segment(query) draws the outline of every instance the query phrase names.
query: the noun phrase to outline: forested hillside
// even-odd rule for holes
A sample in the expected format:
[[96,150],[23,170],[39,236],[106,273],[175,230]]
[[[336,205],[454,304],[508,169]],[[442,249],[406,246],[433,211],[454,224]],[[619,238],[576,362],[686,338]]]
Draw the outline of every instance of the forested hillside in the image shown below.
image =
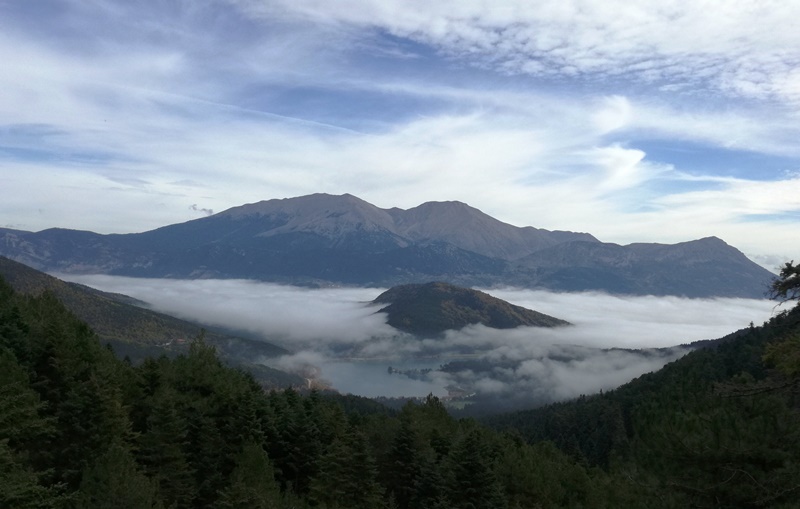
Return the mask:
[[494,431],[471,420],[454,420],[436,398],[409,404],[395,414],[367,400],[284,391],[267,393],[246,373],[223,366],[212,347],[198,337],[184,356],[148,360],[136,367],[120,360],[99,343],[91,329],[68,312],[51,293],[22,297],[0,282],[0,508],[451,508],[464,509],[586,507],[795,507],[800,492],[798,395],[800,312],[796,309],[727,339],[717,347],[699,351],[657,373],[643,377],[617,391],[495,421],[505,431]]
[[116,358],[85,324],[76,319],[51,295],[19,296],[4,282],[0,288],[0,507],[27,508],[162,508],[322,507],[363,508],[390,507],[557,507],[587,504],[602,488],[604,475],[595,476],[548,444],[527,445],[510,436],[494,433],[472,421],[455,421],[436,398],[407,406],[395,417],[373,404],[355,405],[348,399],[348,414],[338,401],[315,393],[304,397],[291,390],[266,394],[250,375],[222,366],[212,347],[201,340],[194,341],[187,355],[148,360],[136,368]]
[[258,361],[288,353],[285,349],[257,338],[249,339],[224,331],[211,329],[145,308],[146,304],[124,295],[107,293],[80,284],[67,282],[0,256],[0,276],[19,294],[34,296],[49,292],[74,315],[89,325],[102,344],[111,344],[119,357],[127,357],[138,363],[148,356],[157,357],[161,355],[173,356],[188,349],[188,340],[204,331],[206,341],[215,346],[218,354],[227,364],[242,367],[254,375],[261,385],[268,387],[299,386],[306,382],[302,377],[271,368]]
[[514,430],[531,443],[551,441],[581,464],[600,467],[614,476],[628,479],[659,507],[799,507],[800,496],[800,306],[777,315],[761,327],[751,327],[728,336],[705,348],[697,350],[653,373],[644,375],[613,391],[572,401],[488,419],[490,425],[498,429]]

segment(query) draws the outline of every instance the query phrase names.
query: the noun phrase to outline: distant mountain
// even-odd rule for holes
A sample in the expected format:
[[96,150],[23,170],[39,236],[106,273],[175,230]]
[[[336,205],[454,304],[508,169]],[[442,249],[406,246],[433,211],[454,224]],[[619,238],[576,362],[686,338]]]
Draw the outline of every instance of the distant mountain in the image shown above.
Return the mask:
[[752,262],[743,254],[715,236],[672,245],[638,243],[622,246],[616,244],[595,242],[571,242],[544,249],[517,260],[518,267],[535,271],[538,275],[537,282],[542,286],[556,290],[569,291],[597,290],[623,294],[681,295],[693,297],[721,296],[763,298],[772,274]]
[[462,202],[428,202],[408,210],[394,208],[387,211],[394,218],[396,231],[404,237],[416,242],[445,242],[462,249],[489,257],[507,260],[513,260],[542,249],[567,242],[579,240],[597,242],[590,234],[559,231],[550,231],[529,227],[519,228],[497,220]]
[[479,324],[498,329],[510,329],[522,326],[551,327],[570,325],[566,321],[512,304],[479,291],[440,282],[433,282],[425,284],[408,284],[394,287],[379,295],[372,303],[389,304],[378,311],[388,313],[387,323],[400,330],[419,335],[438,335],[447,330],[458,330],[468,325]]
[[508,285],[566,290],[596,290],[617,293],[680,295],[692,297],[728,296],[761,298],[773,274],[747,259],[743,254],[718,239],[706,239],[669,246],[654,244],[619,245],[602,243],[589,234],[516,227],[497,220],[460,202],[431,202],[409,209],[381,209],[351,195],[316,194],[294,198],[270,200],[236,207],[208,217],[136,234],[102,235],[84,231],[50,229],[36,233],[0,228],[0,254],[42,270],[69,273],[100,273],[144,277],[207,278],[245,278],[305,285],[339,285],[384,286],[438,280],[466,286]]
[[[118,353],[136,358],[186,352],[191,341],[201,333],[203,326],[140,307],[145,304],[125,295],[103,292],[80,284],[66,282],[4,257],[0,257],[0,276],[17,292],[24,295],[37,296],[49,291],[72,313],[91,327],[102,343],[110,343]],[[267,342],[235,336],[208,328],[204,337],[208,343],[214,345],[222,358],[231,363],[248,369],[258,378],[269,385],[281,387],[302,384],[303,379],[253,362],[260,358],[273,357],[289,353],[283,348]]]

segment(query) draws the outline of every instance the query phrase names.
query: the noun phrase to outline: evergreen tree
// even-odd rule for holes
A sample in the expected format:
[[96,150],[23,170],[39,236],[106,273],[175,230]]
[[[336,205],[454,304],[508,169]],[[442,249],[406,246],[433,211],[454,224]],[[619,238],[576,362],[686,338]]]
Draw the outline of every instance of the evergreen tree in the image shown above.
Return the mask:
[[79,490],[77,507],[97,509],[152,509],[162,507],[156,496],[156,489],[148,478],[137,470],[137,466],[127,447],[117,442],[111,445],[84,474]]
[[276,434],[268,438],[269,454],[279,471],[279,478],[284,490],[290,487],[295,494],[302,495],[308,494],[311,480],[319,469],[318,462],[324,446],[321,440],[322,433],[316,423],[311,418],[300,396],[293,389],[287,389],[281,394],[273,392],[270,396],[270,401],[275,417],[275,425],[271,432]]
[[419,474],[414,484],[413,497],[410,502],[409,507],[416,509],[449,509],[449,505],[447,502],[447,487],[443,471],[443,461],[437,461],[435,455],[430,453],[424,455],[420,458],[419,469]]
[[773,279],[768,294],[771,298],[779,300],[783,302],[791,300],[800,300],[800,264],[795,265],[793,261],[785,263],[778,276]]
[[8,446],[8,440],[0,439],[0,507],[19,509],[41,509],[61,507],[64,500],[55,489],[42,486],[39,481],[39,477],[26,466],[16,459],[12,451]]
[[6,347],[12,352],[21,365],[30,365],[31,347],[28,337],[29,328],[24,320],[16,297],[12,288],[0,277],[0,347]]
[[44,412],[44,406],[37,393],[30,388],[28,375],[17,362],[12,352],[6,348],[0,346],[0,440],[5,440],[18,454],[23,454],[32,465],[42,464],[40,451],[42,442],[54,432],[53,419],[43,418],[40,414]]
[[168,387],[164,387],[150,398],[152,410],[146,421],[146,428],[140,435],[138,441],[138,458],[146,473],[156,484],[159,494],[166,506],[181,509],[191,507],[195,489],[192,471],[189,466],[184,450],[187,446],[187,425],[176,409],[177,395]]
[[502,480],[510,507],[536,507],[547,508],[604,506],[602,498],[595,496],[594,486],[586,470],[549,442],[542,442],[531,446],[518,439],[507,438],[504,443],[498,462],[497,471],[498,478]]
[[227,472],[225,465],[225,445],[224,438],[220,433],[215,421],[199,408],[190,408],[187,414],[188,430],[187,458],[189,462],[189,466],[195,475],[195,491],[192,507],[197,508],[214,508],[220,491],[225,488],[225,483]]
[[407,413],[401,413],[400,418],[400,428],[393,442],[388,458],[387,490],[393,495],[396,504],[399,509],[409,509],[411,503],[416,497],[417,484],[421,474],[421,465],[419,445],[419,439],[413,427],[411,416]]
[[381,505],[381,488],[377,481],[377,469],[373,458],[367,448],[367,443],[362,433],[351,428],[344,436],[336,438],[327,451],[320,459],[318,475],[313,478],[311,485],[311,498],[325,508],[373,509]]
[[506,507],[506,503],[502,488],[495,473],[495,455],[479,429],[470,429],[454,445],[453,450],[448,459],[448,464],[450,469],[447,490],[447,498],[450,506],[454,509],[500,509]]
[[232,473],[229,486],[221,494],[219,504],[220,509],[237,509],[241,508],[256,509],[272,509],[278,507],[281,502],[280,492],[276,483],[272,466],[266,454],[261,445],[251,442],[245,444],[241,453],[237,458],[236,466]]

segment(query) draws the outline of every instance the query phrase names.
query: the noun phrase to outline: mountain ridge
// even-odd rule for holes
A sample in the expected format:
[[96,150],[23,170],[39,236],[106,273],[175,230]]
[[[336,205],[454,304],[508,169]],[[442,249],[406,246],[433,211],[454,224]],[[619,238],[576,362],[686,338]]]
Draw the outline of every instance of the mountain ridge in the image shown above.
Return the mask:
[[383,209],[351,195],[315,194],[301,197],[267,200],[235,207],[213,215],[140,233],[103,235],[91,232],[53,228],[36,233],[0,228],[0,254],[44,271],[68,273],[100,273],[140,277],[203,278],[242,278],[312,286],[344,285],[385,286],[439,280],[463,286],[518,286],[565,291],[602,291],[613,293],[672,295],[691,297],[736,297],[761,298],[773,275],[721,240],[710,238],[671,245],[636,243],[626,246],[604,243],[587,233],[548,230],[509,225],[461,202],[428,202],[406,210],[397,208]]

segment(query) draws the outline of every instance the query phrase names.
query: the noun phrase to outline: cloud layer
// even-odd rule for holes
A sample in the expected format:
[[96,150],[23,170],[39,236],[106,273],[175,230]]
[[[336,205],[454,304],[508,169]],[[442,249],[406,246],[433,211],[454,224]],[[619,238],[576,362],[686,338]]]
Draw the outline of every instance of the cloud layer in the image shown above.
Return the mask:
[[[371,288],[308,289],[242,280],[178,280],[66,275],[60,277],[108,291],[126,294],[149,303],[159,311],[208,324],[256,333],[295,352],[281,359],[264,360],[272,365],[327,380],[340,390],[370,396],[446,395],[448,386],[490,397],[502,393],[506,399],[543,402],[611,388],[684,355],[684,349],[654,350],[693,341],[718,338],[754,322],[761,323],[774,312],[774,302],[740,299],[693,300],[671,297],[616,297],[603,294],[565,294],[515,289],[487,290],[493,295],[516,304],[569,320],[574,326],[551,329],[529,328],[494,330],[478,325],[447,333],[443,338],[418,339],[399,332],[385,324],[386,316],[368,303],[384,290]],[[434,371],[416,379],[388,373],[389,366],[402,370],[426,367]],[[640,354],[620,349],[650,349]]]

